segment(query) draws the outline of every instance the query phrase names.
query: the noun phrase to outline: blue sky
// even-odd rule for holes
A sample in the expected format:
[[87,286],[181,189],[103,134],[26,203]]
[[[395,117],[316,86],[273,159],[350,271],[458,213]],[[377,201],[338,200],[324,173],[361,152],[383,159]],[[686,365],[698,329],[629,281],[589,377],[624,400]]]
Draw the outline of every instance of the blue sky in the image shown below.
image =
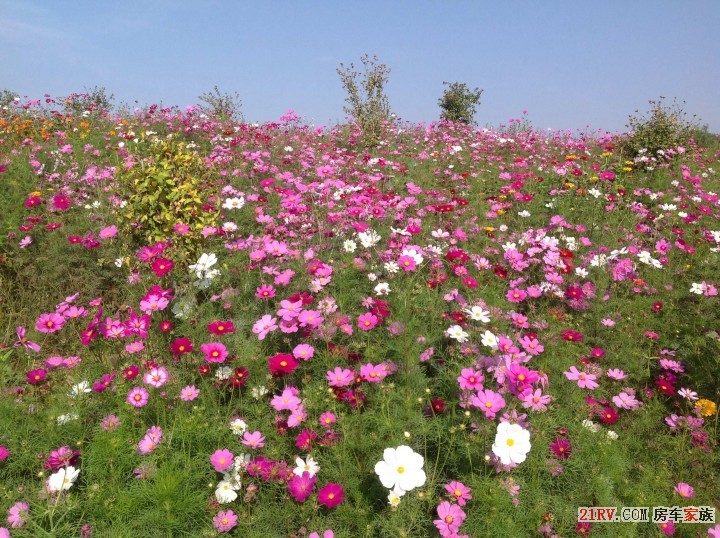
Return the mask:
[[459,81],[485,89],[476,117],[480,125],[497,126],[528,111],[527,117],[539,128],[624,130],[629,112],[648,109],[648,100],[662,96],[677,97],[716,132],[720,131],[720,104],[716,98],[720,81],[720,0],[490,1],[372,1],[240,1],[126,0],[121,2],[73,0],[0,0],[0,86],[37,99],[46,93],[61,96],[98,85],[114,93],[116,103],[179,105],[198,104],[198,96],[218,85],[222,92],[240,92],[247,121],[272,121],[291,108],[308,121],[318,125],[343,121],[344,94],[336,70],[340,63],[358,62],[364,52],[374,53],[392,69],[387,91],[393,111],[406,121],[431,122],[439,117],[437,101],[443,90],[442,81]]

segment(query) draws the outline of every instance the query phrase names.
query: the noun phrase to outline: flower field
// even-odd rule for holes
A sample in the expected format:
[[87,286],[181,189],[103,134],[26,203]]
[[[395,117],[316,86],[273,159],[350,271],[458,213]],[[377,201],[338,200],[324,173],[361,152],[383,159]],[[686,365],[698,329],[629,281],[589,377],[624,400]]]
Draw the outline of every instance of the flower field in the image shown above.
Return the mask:
[[[618,150],[625,135],[540,132],[514,125],[496,131],[459,124],[387,124],[379,144],[365,148],[355,124],[316,128],[289,111],[276,124],[237,124],[193,109],[150,107],[116,114],[74,110],[51,100],[12,104],[0,112],[0,461],[0,537],[162,537],[166,536],[325,537],[720,536],[718,421],[720,350],[720,183],[716,169],[720,145],[708,148],[691,143],[629,158]],[[583,507],[700,507],[703,519],[692,522],[671,515],[644,522],[580,521]]]

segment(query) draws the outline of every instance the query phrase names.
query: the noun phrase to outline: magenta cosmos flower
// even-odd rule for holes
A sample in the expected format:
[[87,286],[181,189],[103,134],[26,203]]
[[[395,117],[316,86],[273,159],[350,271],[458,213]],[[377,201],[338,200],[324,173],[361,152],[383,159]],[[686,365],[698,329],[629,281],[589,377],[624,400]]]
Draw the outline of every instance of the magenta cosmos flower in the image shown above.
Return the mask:
[[485,413],[487,418],[494,419],[499,410],[505,407],[506,403],[502,396],[489,389],[488,389],[478,391],[476,395],[472,399],[472,405],[480,409]]
[[329,508],[334,508],[343,502],[344,491],[341,485],[333,483],[329,483],[318,491],[318,502]]
[[278,329],[277,319],[269,315],[265,315],[255,323],[252,329],[252,332],[258,335],[258,340],[263,340],[269,333]]
[[299,476],[294,474],[288,483],[288,490],[296,501],[302,503],[313,493],[316,480],[316,476],[311,476],[309,472],[305,471]]
[[169,376],[168,371],[163,367],[154,367],[144,374],[143,381],[146,384],[158,388],[162,387],[167,381]]
[[66,321],[65,318],[55,313],[45,313],[40,315],[36,323],[35,327],[39,332],[46,333],[53,333],[61,330]]
[[135,407],[143,407],[148,404],[149,396],[149,392],[143,387],[133,387],[128,393],[126,400],[129,404]]
[[587,388],[593,390],[599,386],[595,381],[596,375],[578,371],[575,366],[571,366],[568,372],[563,372],[566,377],[570,380],[577,381],[579,388]]
[[228,355],[228,351],[224,344],[220,343],[205,343],[200,346],[200,348],[205,355],[205,361],[213,363],[220,363],[224,362]]
[[453,481],[445,485],[445,489],[448,494],[455,500],[456,500],[459,506],[466,506],[466,501],[472,499],[472,495],[470,495],[471,489],[460,482],[457,481]]

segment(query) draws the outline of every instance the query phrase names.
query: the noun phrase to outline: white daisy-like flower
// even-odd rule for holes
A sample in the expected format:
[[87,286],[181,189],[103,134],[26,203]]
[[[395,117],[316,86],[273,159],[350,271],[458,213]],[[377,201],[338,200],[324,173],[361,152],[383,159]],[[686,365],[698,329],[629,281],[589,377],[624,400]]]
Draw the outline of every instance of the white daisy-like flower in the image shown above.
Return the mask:
[[374,291],[376,295],[380,296],[389,294],[391,290],[389,284],[384,282],[381,282],[375,286]]
[[71,398],[75,398],[92,391],[89,381],[82,381],[72,386],[69,394],[68,394]]
[[384,487],[389,488],[399,497],[412,490],[425,484],[426,480],[426,475],[423,469],[424,458],[407,446],[403,445],[396,448],[386,448],[383,453],[383,460],[376,463],[375,471]]
[[229,503],[235,500],[238,496],[234,484],[227,480],[223,480],[218,483],[216,488],[215,495],[216,499],[220,504],[224,504]]
[[493,333],[488,330],[483,335],[481,341],[482,344],[493,349],[498,349],[498,339]]
[[524,462],[531,448],[530,437],[530,432],[518,424],[511,424],[508,422],[499,422],[494,444],[492,446],[492,451],[500,460],[505,465],[513,463],[518,464]]
[[489,311],[485,311],[479,306],[475,305],[470,308],[466,308],[463,312],[467,313],[471,320],[475,321],[479,321],[485,323],[490,323]]
[[314,476],[319,472],[320,468],[319,464],[310,456],[309,456],[304,460],[298,456],[295,461],[296,466],[292,473],[298,476],[302,476],[304,472],[308,472],[310,477]]
[[345,240],[343,243],[343,249],[347,252],[352,253],[356,251],[357,245],[353,240]]
[[390,274],[394,274],[398,272],[399,270],[399,265],[394,261],[390,261],[384,264],[384,269]]
[[247,431],[247,424],[243,419],[237,418],[230,422],[229,426],[233,434],[237,435],[241,435]]
[[364,248],[370,248],[374,246],[381,240],[381,236],[371,229],[366,230],[368,231],[358,233],[358,238]]
[[232,374],[232,370],[230,367],[226,366],[221,366],[216,370],[215,377],[219,380],[227,380]]
[[447,329],[446,334],[447,337],[457,340],[459,343],[463,343],[467,341],[470,335],[462,329],[459,325],[453,325]]
[[69,467],[62,468],[48,478],[47,483],[47,489],[51,492],[58,492],[70,489],[79,476],[80,470],[72,466],[67,466]]

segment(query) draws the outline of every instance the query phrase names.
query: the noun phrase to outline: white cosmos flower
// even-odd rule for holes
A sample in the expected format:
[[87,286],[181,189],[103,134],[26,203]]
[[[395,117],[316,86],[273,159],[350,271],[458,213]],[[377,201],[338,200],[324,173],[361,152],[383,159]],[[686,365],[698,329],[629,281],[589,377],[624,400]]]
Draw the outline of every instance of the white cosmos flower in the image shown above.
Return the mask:
[[692,286],[690,290],[690,293],[694,293],[699,295],[703,294],[705,290],[703,284],[701,283],[692,283]]
[[381,236],[371,229],[366,230],[368,231],[358,233],[358,238],[364,248],[370,248],[374,246],[381,240]]
[[384,268],[388,273],[393,274],[398,272],[399,270],[399,266],[396,262],[392,261],[391,261],[384,263]]
[[47,481],[47,489],[51,492],[57,492],[70,489],[78,477],[80,470],[76,469],[72,466],[70,466],[61,469],[50,476]]
[[463,343],[467,341],[470,335],[462,329],[459,325],[453,325],[447,329],[446,333],[447,337],[454,339],[461,343]]
[[380,282],[382,283],[377,284],[374,289],[376,295],[380,296],[389,294],[391,290],[389,284],[384,282]]
[[247,430],[247,426],[246,422],[239,418],[232,420],[229,426],[234,435],[242,435]]
[[408,256],[414,259],[416,265],[422,264],[424,260],[423,256],[414,248],[404,249],[401,254],[401,256]]
[[484,311],[481,307],[476,305],[471,307],[464,310],[469,316],[473,321],[480,321],[484,323],[490,322],[489,311]]
[[493,349],[498,349],[498,339],[493,333],[488,330],[483,334],[481,342],[484,345],[489,347]]
[[75,398],[82,395],[82,394],[91,392],[90,382],[86,381],[82,381],[76,384],[71,387],[71,392],[67,395],[73,398]]
[[524,462],[531,447],[530,440],[530,432],[518,424],[511,424],[507,422],[499,422],[494,444],[492,446],[492,451],[500,460],[505,465],[512,463],[520,463]]
[[217,501],[221,504],[230,503],[236,499],[238,495],[234,489],[234,485],[229,481],[223,480],[218,483],[216,489],[215,494]]
[[296,467],[293,471],[294,474],[301,477],[304,472],[308,472],[311,477],[315,476],[320,469],[319,464],[309,455],[305,461],[299,457],[295,459]]
[[245,204],[244,198],[240,197],[232,197],[234,198],[229,198],[225,200],[222,207],[226,209],[241,209]]
[[208,272],[212,266],[216,264],[218,260],[214,253],[206,254],[208,253],[203,253],[198,260],[196,264],[190,265],[189,270],[194,271],[199,279],[207,278],[207,276],[203,277],[204,273]]
[[345,240],[343,243],[343,248],[345,251],[350,253],[355,252],[357,246],[355,242],[351,240]]
[[409,491],[425,484],[426,478],[426,474],[422,468],[424,464],[424,458],[407,446],[403,445],[396,448],[386,448],[383,453],[383,460],[376,463],[374,472],[378,475],[383,486],[390,489],[400,497]]

